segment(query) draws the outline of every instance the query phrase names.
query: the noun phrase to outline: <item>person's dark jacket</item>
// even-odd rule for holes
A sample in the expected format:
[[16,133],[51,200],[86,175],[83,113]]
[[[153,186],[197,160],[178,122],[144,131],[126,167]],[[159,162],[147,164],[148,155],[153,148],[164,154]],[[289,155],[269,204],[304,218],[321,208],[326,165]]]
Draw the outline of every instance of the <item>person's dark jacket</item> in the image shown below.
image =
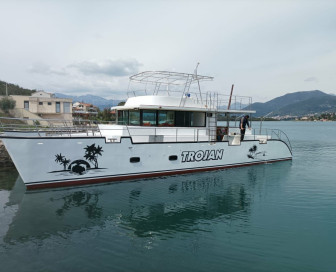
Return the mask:
[[245,130],[247,124],[248,127],[250,127],[248,119],[245,115],[244,117],[241,118],[240,123],[240,129],[242,126]]

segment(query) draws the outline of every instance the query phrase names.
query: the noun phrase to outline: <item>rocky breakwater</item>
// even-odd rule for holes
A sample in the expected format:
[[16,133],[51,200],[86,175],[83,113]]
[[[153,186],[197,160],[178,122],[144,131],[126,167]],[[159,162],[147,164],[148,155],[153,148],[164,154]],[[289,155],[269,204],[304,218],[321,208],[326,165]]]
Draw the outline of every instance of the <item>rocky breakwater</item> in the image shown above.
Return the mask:
[[1,140],[0,142],[0,167],[10,167],[14,166],[14,165],[5,147],[2,142]]

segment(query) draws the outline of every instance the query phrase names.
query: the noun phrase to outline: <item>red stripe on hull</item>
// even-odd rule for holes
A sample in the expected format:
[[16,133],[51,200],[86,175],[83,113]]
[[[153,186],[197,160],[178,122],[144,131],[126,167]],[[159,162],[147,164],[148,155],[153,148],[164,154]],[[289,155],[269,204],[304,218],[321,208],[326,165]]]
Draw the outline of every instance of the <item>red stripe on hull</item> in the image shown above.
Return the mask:
[[133,180],[138,179],[156,177],[163,176],[167,176],[179,174],[185,174],[199,172],[220,170],[220,169],[241,167],[246,166],[261,164],[272,162],[276,162],[283,161],[292,160],[292,158],[286,158],[284,159],[255,162],[243,164],[231,165],[220,166],[207,168],[187,169],[183,170],[177,170],[166,172],[145,173],[126,176],[104,177],[100,178],[96,178],[81,180],[72,180],[56,182],[48,182],[36,184],[26,184],[27,190],[29,190],[52,188],[67,187],[83,185],[102,183],[117,181]]

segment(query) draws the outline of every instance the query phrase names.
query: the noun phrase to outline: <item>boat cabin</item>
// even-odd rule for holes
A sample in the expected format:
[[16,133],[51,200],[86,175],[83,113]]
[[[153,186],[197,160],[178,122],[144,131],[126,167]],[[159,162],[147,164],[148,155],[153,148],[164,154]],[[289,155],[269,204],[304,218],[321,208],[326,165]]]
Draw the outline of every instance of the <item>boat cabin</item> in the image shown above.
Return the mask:
[[[228,123],[230,114],[254,113],[251,111],[242,109],[242,105],[245,107],[251,104],[251,99],[248,97],[234,97],[233,109],[228,109],[229,97],[221,96],[217,93],[208,92],[204,93],[201,92],[200,82],[213,79],[212,77],[202,76],[195,74],[190,74],[171,72],[144,72],[130,77],[130,82],[140,83],[145,86],[145,95],[138,95],[139,91],[128,90],[129,97],[123,106],[112,107],[116,112],[116,123],[120,130],[122,127],[123,133],[112,137],[112,141],[119,141],[120,136],[131,135],[133,141],[147,142],[152,141],[174,142],[185,141],[223,141],[224,135],[229,133],[229,123],[223,127],[217,125],[218,118],[219,114],[227,116]],[[102,133],[112,134],[107,126],[101,125],[99,128]],[[197,83],[195,88],[192,83]],[[237,109],[239,103],[240,109]]]

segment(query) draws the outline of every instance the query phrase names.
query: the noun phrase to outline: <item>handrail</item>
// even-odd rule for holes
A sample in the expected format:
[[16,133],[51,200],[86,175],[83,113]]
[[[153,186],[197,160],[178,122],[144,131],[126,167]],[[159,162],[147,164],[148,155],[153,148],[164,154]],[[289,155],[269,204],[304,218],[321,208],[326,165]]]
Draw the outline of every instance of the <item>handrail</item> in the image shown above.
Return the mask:
[[278,133],[278,139],[284,141],[288,146],[291,152],[292,152],[292,148],[291,143],[286,133],[279,129],[272,129],[272,132],[276,133],[277,131]]
[[[256,137],[254,136],[264,136],[272,138],[270,139],[274,139],[274,138],[282,141],[286,143],[291,152],[292,152],[292,148],[291,143],[286,133],[279,129],[270,129],[268,128],[262,129],[258,128],[260,129],[253,129],[254,140],[256,140]],[[259,133],[256,133],[256,131],[259,131]]]
[[[56,126],[51,123],[48,127],[42,126],[36,122],[30,125],[26,124],[31,119],[10,118],[0,117],[0,122],[1,130],[5,131],[4,136],[10,136],[10,133],[6,134],[8,132],[31,132],[35,134],[35,137],[42,137],[46,136],[51,137],[82,137],[83,134],[89,137],[106,137],[106,140],[114,138],[113,142],[115,142],[115,138],[120,139],[125,136],[132,138],[132,142],[145,142],[154,141],[156,142],[173,141],[177,142],[181,141],[204,142],[217,142],[217,126],[211,127],[146,127],[130,126],[126,125],[122,126],[100,127],[96,123],[88,122],[87,126],[83,125],[82,123],[62,126]],[[289,139],[284,131],[277,129],[268,129],[266,128],[261,131],[260,129],[253,129],[251,134],[246,134],[245,137],[250,137],[254,140],[262,139],[266,137],[266,139],[277,139],[286,143],[292,153],[292,147]],[[26,123],[14,123],[5,124],[4,119],[25,121]],[[239,127],[234,126],[230,126],[227,131],[235,131],[239,135]],[[31,137],[32,133],[28,136]]]
[[[8,132],[12,131],[15,132],[32,132],[36,133],[40,137],[45,134],[52,135],[61,135],[59,136],[67,135],[72,136],[74,132],[82,132],[87,133],[87,135],[91,134],[94,136],[95,132],[99,133],[100,137],[102,134],[97,125],[93,125],[91,121],[84,120],[74,121],[70,120],[50,119],[43,119],[45,120],[37,119],[18,118],[10,117],[0,117],[1,129]],[[82,122],[89,123],[89,126],[78,125],[74,125],[74,122]],[[41,121],[49,125],[40,125]],[[4,121],[7,120],[7,122]]]
[[[189,85],[186,85],[185,89],[178,90],[172,89],[158,89],[152,90],[151,95],[156,96],[161,94],[165,94],[169,96],[177,97],[181,100],[179,106],[182,107],[185,99],[193,99],[199,104],[203,106],[206,105],[207,109],[216,110],[227,109],[230,98],[230,95],[225,95],[218,91],[197,91],[189,89]],[[233,95],[230,110],[243,110],[245,109],[250,110],[252,102],[252,97],[247,96],[243,96]],[[148,95],[147,90],[135,89],[127,91],[127,97],[134,97]]]

